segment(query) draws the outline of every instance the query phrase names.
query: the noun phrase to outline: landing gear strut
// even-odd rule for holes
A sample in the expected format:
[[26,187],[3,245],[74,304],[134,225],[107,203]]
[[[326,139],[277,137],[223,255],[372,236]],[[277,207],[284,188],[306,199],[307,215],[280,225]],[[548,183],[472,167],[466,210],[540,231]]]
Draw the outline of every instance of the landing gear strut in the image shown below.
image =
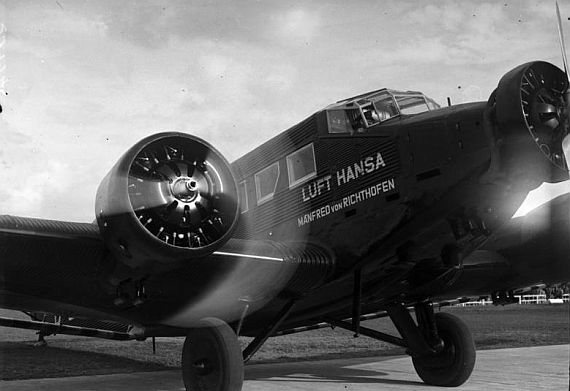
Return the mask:
[[[411,356],[415,370],[424,382],[431,385],[452,387],[461,385],[469,378],[474,367],[476,354],[472,336],[466,324],[455,316],[448,313],[434,313],[432,303],[428,301],[416,303],[415,308],[417,322],[415,322],[404,304],[395,304],[388,306],[386,310],[402,337],[400,338],[360,326],[358,317],[356,321],[350,322],[329,318],[327,323],[372,337],[379,340],[405,347]],[[183,378],[186,390],[214,391],[240,391],[243,384],[244,359],[248,360],[268,337],[273,334],[281,322],[290,312],[295,301],[291,301],[278,313],[276,317],[266,328],[245,350],[242,354],[236,333],[228,324],[218,318],[207,318],[202,320],[198,326],[190,330],[184,343],[182,359]]]
[[47,346],[47,342],[45,339],[45,334],[41,331],[37,331],[38,339],[34,344],[35,347],[43,347]]
[[355,320],[351,323],[346,321],[330,318],[326,320],[328,324],[352,331],[359,330],[360,334],[379,340],[407,348],[407,353],[411,355],[414,367],[418,375],[426,384],[451,387],[463,384],[470,376],[475,365],[476,352],[472,336],[466,324],[457,317],[448,313],[434,313],[432,302],[425,301],[415,304],[416,323],[404,304],[392,304],[385,309],[402,337],[400,338],[355,324]]
[[443,341],[443,349],[437,353],[423,356],[412,357],[414,367],[420,378],[426,383],[431,385],[453,387],[461,385],[468,379],[472,372],[475,362],[476,353],[474,343],[470,332],[466,324],[457,317],[448,313],[438,313],[434,315],[439,336]]
[[212,391],[210,390],[237,391],[241,390],[243,382],[244,364],[239,343],[236,335],[229,325],[223,321],[216,318],[204,318],[199,325],[188,333],[183,347],[182,360],[183,379],[186,390]]
[[432,304],[428,301],[417,303],[415,309],[417,321],[417,326],[401,304],[387,309],[394,323],[408,344],[408,350],[412,357],[414,368],[421,379],[426,383],[431,385],[452,387],[461,385],[469,378],[474,367],[476,354],[473,338],[466,324],[457,317],[448,313],[434,313]]

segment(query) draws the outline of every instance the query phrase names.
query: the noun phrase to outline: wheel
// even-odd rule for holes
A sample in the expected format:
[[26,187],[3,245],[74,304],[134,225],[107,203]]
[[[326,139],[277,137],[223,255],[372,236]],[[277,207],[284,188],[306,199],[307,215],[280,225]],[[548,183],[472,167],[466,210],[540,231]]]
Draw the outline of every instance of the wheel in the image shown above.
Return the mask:
[[239,391],[242,387],[244,366],[241,349],[236,335],[226,322],[215,318],[207,318],[202,320],[200,325],[189,332],[184,343],[182,355],[182,367],[184,384],[187,391]]
[[463,384],[470,376],[474,367],[476,356],[475,345],[470,331],[466,324],[456,316],[446,313],[435,313],[435,319],[438,333],[444,344],[443,350],[437,354],[418,357],[413,357],[413,364],[416,371],[420,378],[427,384],[438,386],[454,387]]

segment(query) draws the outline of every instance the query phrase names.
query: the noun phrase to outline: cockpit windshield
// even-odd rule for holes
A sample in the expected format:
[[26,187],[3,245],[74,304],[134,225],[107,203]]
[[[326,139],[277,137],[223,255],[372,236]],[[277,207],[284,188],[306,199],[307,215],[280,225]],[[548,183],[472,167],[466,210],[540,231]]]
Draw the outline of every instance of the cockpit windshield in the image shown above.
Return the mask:
[[341,101],[326,108],[329,133],[360,133],[364,132],[369,128],[380,123],[400,115],[408,115],[415,114],[440,108],[440,106],[431,99],[419,92],[413,92],[407,91],[403,92],[384,89]]

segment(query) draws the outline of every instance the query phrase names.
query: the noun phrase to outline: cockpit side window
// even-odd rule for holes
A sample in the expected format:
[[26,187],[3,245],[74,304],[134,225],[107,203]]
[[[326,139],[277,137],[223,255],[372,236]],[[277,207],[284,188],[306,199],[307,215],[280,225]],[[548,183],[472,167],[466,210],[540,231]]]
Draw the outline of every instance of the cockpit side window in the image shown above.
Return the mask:
[[428,98],[426,97],[427,104],[430,111],[436,110],[441,108],[442,107],[433,100],[434,99]]
[[316,168],[314,148],[313,142],[288,155],[286,159],[289,183],[289,187],[291,188],[301,183],[305,182],[316,175]]
[[356,102],[360,110],[361,118],[360,125],[363,125],[362,130],[358,129],[356,131],[363,131],[363,129],[373,126],[381,122],[375,106],[372,101],[368,100],[361,100]]
[[395,96],[399,107],[402,114],[417,114],[423,112],[429,111],[430,109],[428,105],[424,96],[420,95],[421,96],[415,95],[417,96]]
[[272,199],[274,194],[275,194],[279,176],[279,162],[274,163],[255,174],[255,181],[257,200],[257,205],[261,204]]
[[402,114],[407,115],[416,114],[431,110],[436,110],[441,107],[431,99],[419,92],[407,91],[398,91],[384,89],[362,95],[339,102],[326,108],[328,127],[328,132],[332,134],[351,134],[366,132],[367,129]]
[[392,95],[387,93],[383,93],[376,96],[370,98],[374,105],[379,116],[380,122],[384,121],[398,115],[399,111],[397,106]]
[[367,100],[354,103],[355,108],[333,109],[327,111],[329,133],[336,134],[348,133],[349,134],[360,133],[365,132],[366,129],[379,123],[386,119],[390,118],[393,114],[387,114],[381,115],[376,108],[376,104]]
[[328,129],[329,133],[336,134],[352,134],[357,130],[360,119],[360,112],[358,108],[350,108],[348,109],[332,109],[327,111]]

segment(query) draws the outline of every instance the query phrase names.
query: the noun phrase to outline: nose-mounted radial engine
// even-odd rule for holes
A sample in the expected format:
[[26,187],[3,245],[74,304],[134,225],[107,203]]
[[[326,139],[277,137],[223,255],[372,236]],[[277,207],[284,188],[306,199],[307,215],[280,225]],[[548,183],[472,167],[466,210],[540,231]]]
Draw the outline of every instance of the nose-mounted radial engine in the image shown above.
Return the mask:
[[138,142],[123,155],[103,180],[97,192],[96,205],[97,221],[106,244],[115,258],[132,269],[147,270],[165,269],[191,259],[205,256],[213,252],[228,240],[237,222],[239,205],[236,184],[228,162],[217,150],[203,140],[187,134],[170,132],[153,135]]
[[568,142],[568,105],[567,98],[568,82],[567,75],[558,68],[549,63],[538,61],[518,66],[503,76],[496,91],[496,116],[503,142],[502,157],[504,168],[522,177],[535,179],[540,182],[544,180],[557,181],[568,179],[568,164],[563,145]]

